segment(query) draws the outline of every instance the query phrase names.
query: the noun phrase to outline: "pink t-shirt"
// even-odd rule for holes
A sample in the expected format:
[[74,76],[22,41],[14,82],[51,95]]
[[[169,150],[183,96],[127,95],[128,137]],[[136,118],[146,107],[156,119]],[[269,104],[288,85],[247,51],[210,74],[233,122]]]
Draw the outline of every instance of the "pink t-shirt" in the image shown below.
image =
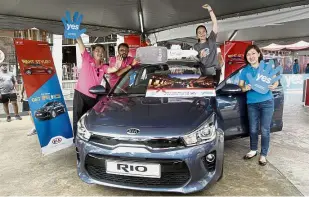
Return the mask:
[[[112,74],[108,74],[110,75],[109,83],[112,89],[116,83],[117,83],[121,76],[117,76],[116,73],[110,73]],[[124,59],[121,66],[119,70],[123,69],[132,64],[134,59],[133,57],[128,56],[128,57]],[[116,57],[112,57],[110,58],[109,67],[111,67],[115,66],[116,62]],[[106,68],[105,66],[104,68]]]
[[78,81],[75,88],[78,91],[92,98],[96,98],[96,95],[89,93],[89,89],[94,86],[99,85],[100,85],[102,80],[105,73],[106,67],[108,67],[108,65],[101,64],[100,66],[95,66],[95,62],[94,58],[90,55],[88,51],[85,49],[85,50],[82,54],[82,66],[80,72]]

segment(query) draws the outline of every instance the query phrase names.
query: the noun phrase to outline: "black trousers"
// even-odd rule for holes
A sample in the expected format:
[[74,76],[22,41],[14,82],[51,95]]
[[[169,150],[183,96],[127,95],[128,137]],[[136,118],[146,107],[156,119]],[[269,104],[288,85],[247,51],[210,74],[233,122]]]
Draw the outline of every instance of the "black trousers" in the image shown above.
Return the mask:
[[75,90],[74,94],[73,103],[73,125],[74,139],[75,139],[77,132],[77,123],[82,116],[97,103],[97,99],[93,98],[90,97],[76,90]]
[[218,69],[217,68],[215,78],[214,79],[217,85],[219,84],[220,80],[221,72],[221,68],[220,70]]

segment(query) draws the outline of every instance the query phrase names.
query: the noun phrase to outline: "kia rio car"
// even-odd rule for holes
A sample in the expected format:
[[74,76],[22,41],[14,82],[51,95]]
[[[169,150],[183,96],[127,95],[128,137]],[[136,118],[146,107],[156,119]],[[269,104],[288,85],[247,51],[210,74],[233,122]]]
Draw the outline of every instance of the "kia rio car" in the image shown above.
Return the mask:
[[54,69],[51,67],[44,66],[40,64],[27,64],[26,66],[25,64],[24,70],[25,74],[29,75],[36,74],[52,74],[54,73]]
[[[111,91],[101,86],[94,87],[89,91],[99,95],[99,102],[78,121],[78,128],[76,140],[76,145],[79,177],[85,182],[91,184],[98,184],[113,187],[138,190],[189,193],[203,190],[219,180],[223,176],[224,146],[224,140],[231,139],[237,137],[248,136],[249,128],[247,117],[246,96],[238,86],[239,77],[241,70],[236,71],[228,78],[217,85],[210,83],[210,77],[199,77],[201,73],[197,62],[180,60],[182,61],[170,61],[163,64],[142,65],[127,72]],[[173,82],[172,75],[175,73],[189,79],[196,75],[198,79],[208,81],[200,84],[208,85],[212,84],[215,88],[216,96],[178,97],[147,97],[149,82],[154,76],[166,80],[157,83],[169,88]],[[274,91],[275,105],[275,111],[272,123],[272,131],[278,131],[282,129],[283,96],[282,87]],[[178,82],[177,89],[191,86],[178,79],[173,79]],[[194,87],[197,92],[201,89],[206,87]],[[164,91],[164,88],[157,91]]]
[[36,111],[35,112],[35,117],[40,120],[48,120],[54,118],[59,115],[65,113],[65,105],[58,101],[53,101],[46,103],[46,104]]

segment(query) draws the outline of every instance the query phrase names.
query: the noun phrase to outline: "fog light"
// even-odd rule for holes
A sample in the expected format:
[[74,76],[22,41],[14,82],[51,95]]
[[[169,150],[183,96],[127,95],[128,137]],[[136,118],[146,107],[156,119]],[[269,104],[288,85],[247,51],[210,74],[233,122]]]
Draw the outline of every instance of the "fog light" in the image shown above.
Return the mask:
[[211,153],[212,154],[208,154],[206,157],[206,161],[210,163],[214,162],[215,158],[215,155]]

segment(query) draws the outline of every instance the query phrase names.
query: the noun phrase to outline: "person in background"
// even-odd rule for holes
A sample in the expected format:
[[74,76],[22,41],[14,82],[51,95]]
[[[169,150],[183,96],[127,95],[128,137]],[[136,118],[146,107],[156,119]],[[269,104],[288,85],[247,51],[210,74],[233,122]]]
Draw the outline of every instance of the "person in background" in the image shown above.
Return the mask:
[[299,74],[300,72],[300,67],[298,63],[298,59],[295,59],[293,67],[293,74]]
[[207,30],[205,26],[201,25],[196,28],[196,34],[198,41],[199,42],[195,44],[193,48],[198,52],[198,57],[202,64],[203,65],[201,70],[203,75],[206,76],[214,76],[215,81],[218,83],[220,79],[221,68],[218,61],[217,52],[217,47],[216,42],[218,30],[217,20],[215,15],[211,7],[207,4],[206,3],[203,7],[203,8],[208,10],[211,17],[211,19],[213,23],[212,31],[211,31],[209,36],[207,39]]
[[18,120],[22,120],[22,119],[19,114],[18,109],[17,99],[16,88],[17,82],[15,77],[12,73],[8,72],[8,64],[6,63],[1,63],[0,80],[0,103],[3,103],[4,110],[7,116],[7,122],[11,122],[11,118],[9,110],[9,103],[10,101],[13,106],[14,111],[15,115],[15,118]]
[[92,56],[87,50],[80,36],[77,40],[78,46],[80,50],[82,58],[82,65],[74,93],[73,104],[73,121],[74,143],[77,130],[77,123],[82,116],[97,103],[97,95],[91,94],[89,91],[90,88],[97,85],[100,85],[104,76],[106,73],[110,74],[118,71],[122,63],[122,59],[118,59],[113,66],[109,66],[103,63],[104,53],[105,55],[105,49],[104,45],[98,44],[92,46]]
[[120,67],[118,71],[116,72],[111,73],[110,76],[109,83],[111,87],[114,87],[115,85],[121,77],[122,75],[135,66],[138,66],[139,62],[139,60],[134,58],[135,57],[128,56],[129,51],[129,47],[128,44],[124,43],[122,43],[118,45],[118,55],[115,57],[111,57],[109,62],[109,66],[114,68],[117,63],[118,62],[122,62]]
[[308,63],[306,68],[305,71],[306,74],[309,74],[309,63]]
[[245,91],[247,95],[248,117],[249,117],[250,137],[250,151],[244,157],[245,160],[253,158],[257,155],[258,145],[258,136],[259,128],[261,128],[261,151],[259,160],[259,164],[263,166],[267,164],[266,156],[267,156],[269,150],[270,138],[270,128],[274,111],[274,97],[271,91],[278,87],[278,81],[268,87],[269,91],[265,94],[258,93],[252,89],[248,79],[247,74],[250,74],[254,77],[256,77],[259,67],[261,66],[265,69],[266,65],[263,60],[263,56],[259,48],[255,45],[251,45],[247,47],[244,55],[245,61],[247,65],[243,70],[240,75],[239,85],[244,93]]
[[22,107],[22,111],[27,112],[28,112],[30,118],[33,125],[33,127],[27,135],[29,136],[37,134],[36,128],[34,127],[34,123],[31,112],[29,105],[28,99],[25,89],[24,85],[22,86],[21,95],[20,93],[21,97]]

